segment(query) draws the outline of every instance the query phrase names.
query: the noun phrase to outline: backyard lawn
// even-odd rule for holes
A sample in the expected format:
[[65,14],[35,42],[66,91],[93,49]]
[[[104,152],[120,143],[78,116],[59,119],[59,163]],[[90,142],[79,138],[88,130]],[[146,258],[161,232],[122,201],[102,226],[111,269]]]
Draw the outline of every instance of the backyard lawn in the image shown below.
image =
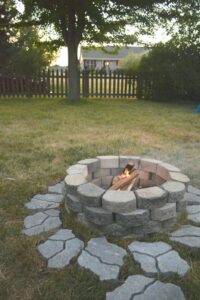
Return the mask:
[[[118,284],[99,282],[98,277],[88,271],[79,268],[75,261],[68,267],[58,271],[47,269],[45,262],[36,251],[36,245],[46,238],[49,234],[28,238],[22,235],[23,219],[29,214],[23,205],[35,194],[47,192],[47,186],[63,180],[68,166],[82,159],[109,154],[134,155],[150,157],[174,164],[190,177],[193,186],[200,187],[200,115],[193,113],[194,104],[162,103],[140,100],[105,99],[101,100],[83,100],[77,104],[66,103],[65,99],[0,99],[0,300],[27,300],[31,299],[42,300],[101,300],[105,299],[105,293],[114,289]],[[161,240],[169,242],[191,266],[191,271],[184,279],[177,276],[170,278],[170,282],[174,282],[181,287],[188,300],[200,300],[200,251],[189,252],[181,246],[169,241],[167,235],[153,236],[151,240]],[[64,226],[71,229],[86,243],[90,237],[99,233],[84,228],[62,210],[62,215]],[[122,282],[128,275],[142,273],[141,268],[128,257],[119,277]],[[115,240],[120,246],[126,246],[131,240]],[[185,223],[187,219],[183,215],[180,222]],[[161,278],[161,281],[169,282],[169,279]]]

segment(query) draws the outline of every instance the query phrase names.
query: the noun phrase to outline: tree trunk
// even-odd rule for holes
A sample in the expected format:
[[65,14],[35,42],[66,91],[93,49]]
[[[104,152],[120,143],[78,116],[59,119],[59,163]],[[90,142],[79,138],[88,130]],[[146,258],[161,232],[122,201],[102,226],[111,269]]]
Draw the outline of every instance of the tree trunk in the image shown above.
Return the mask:
[[68,94],[69,100],[74,101],[78,101],[80,98],[80,89],[79,66],[77,56],[77,51],[78,47],[73,41],[69,41],[68,48],[68,58],[69,76],[69,92]]
[[76,25],[75,10],[74,5],[72,2],[70,6],[69,4],[69,16],[68,37],[68,57],[69,77],[69,95],[68,93],[69,100],[74,101],[78,101],[80,98],[80,88],[79,69],[79,65],[77,55],[78,45],[79,43],[77,30]]

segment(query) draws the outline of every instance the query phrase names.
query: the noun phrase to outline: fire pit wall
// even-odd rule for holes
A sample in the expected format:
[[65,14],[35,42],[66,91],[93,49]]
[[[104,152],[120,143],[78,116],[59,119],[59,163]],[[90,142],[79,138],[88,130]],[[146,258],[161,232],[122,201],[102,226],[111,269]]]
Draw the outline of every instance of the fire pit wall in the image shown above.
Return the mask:
[[[93,159],[87,159],[80,161],[76,164],[71,166],[67,169],[67,175],[65,179],[66,190],[65,199],[65,206],[68,211],[72,211],[77,214],[78,220],[90,227],[98,229],[107,235],[122,236],[133,234],[140,236],[145,234],[163,232],[168,231],[175,223],[179,214],[185,210],[187,204],[184,196],[189,179],[186,175],[182,174],[180,170],[174,166],[157,160],[130,156],[99,156]],[[118,191],[108,190],[111,184],[113,177],[120,174],[128,162],[134,162],[136,168],[140,174],[140,183],[144,182],[144,186],[134,191]]]

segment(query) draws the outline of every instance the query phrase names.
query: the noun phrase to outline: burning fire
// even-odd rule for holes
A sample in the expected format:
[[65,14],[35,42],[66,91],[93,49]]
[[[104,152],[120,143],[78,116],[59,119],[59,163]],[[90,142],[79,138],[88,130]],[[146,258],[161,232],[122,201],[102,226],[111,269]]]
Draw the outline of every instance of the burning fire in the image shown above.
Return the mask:
[[130,176],[130,170],[129,172],[128,168],[125,168],[124,172],[123,173],[126,177],[129,176]]

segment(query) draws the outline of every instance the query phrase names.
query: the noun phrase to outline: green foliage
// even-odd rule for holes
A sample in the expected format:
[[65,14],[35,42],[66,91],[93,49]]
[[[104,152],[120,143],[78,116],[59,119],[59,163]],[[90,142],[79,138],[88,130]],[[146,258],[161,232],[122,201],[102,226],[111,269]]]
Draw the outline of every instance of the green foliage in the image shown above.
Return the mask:
[[170,6],[170,10],[166,8],[163,12],[164,16],[168,15],[170,22],[163,22],[164,19],[160,19],[160,25],[166,28],[168,32],[172,37],[174,42],[179,46],[190,47],[192,46],[198,48],[200,52],[200,0],[183,0],[181,1],[176,1]]
[[19,30],[18,35],[17,41],[15,44],[16,50],[17,50],[13,59],[13,64],[14,68],[18,73],[31,75],[35,73],[36,71],[49,65],[54,57],[54,52],[50,49],[48,45],[41,43],[41,39],[36,28],[32,27],[33,28],[27,27]]
[[194,100],[198,101],[200,93],[200,55],[198,49],[194,46],[182,47],[178,47],[174,41],[172,40],[165,44],[160,43],[156,45],[148,55],[143,57],[140,64],[139,71],[144,75],[150,78],[154,79],[155,83],[154,92],[154,98],[161,99],[172,99],[176,98]]
[[2,69],[6,69],[10,67],[11,63],[11,58],[13,55],[15,50],[10,41],[16,34],[16,30],[11,27],[12,22],[16,19],[18,15],[18,11],[16,10],[14,1],[12,0],[0,0],[0,72],[2,72]]
[[28,75],[35,72],[39,69],[48,65],[49,65],[54,56],[54,53],[48,45],[41,42],[41,37],[38,30],[34,27],[14,27],[15,22],[19,21],[20,15],[16,8],[14,0],[8,0],[4,1],[0,1],[0,12],[1,16],[0,23],[0,36],[1,40],[0,47],[0,73],[8,73],[12,72],[24,74]]
[[120,68],[125,71],[125,72],[129,74],[136,73],[137,73],[139,69],[142,56],[143,55],[140,55],[132,53],[132,54],[127,55],[124,59],[122,59],[119,63]]

